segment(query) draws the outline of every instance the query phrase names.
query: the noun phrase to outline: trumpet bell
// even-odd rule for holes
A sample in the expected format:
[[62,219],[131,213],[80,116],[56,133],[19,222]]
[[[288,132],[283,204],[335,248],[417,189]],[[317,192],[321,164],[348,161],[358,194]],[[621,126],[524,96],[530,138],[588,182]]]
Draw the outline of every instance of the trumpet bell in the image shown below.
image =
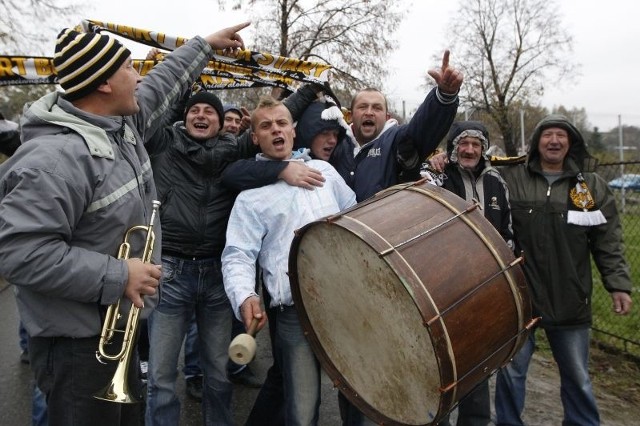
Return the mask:
[[94,398],[105,401],[112,402],[128,404],[134,404],[142,402],[140,399],[130,394],[127,384],[125,383],[112,381],[112,382],[99,392],[93,395]]
[[128,374],[128,365],[130,354],[127,354],[127,356],[120,359],[114,375],[111,381],[107,386],[97,393],[93,395],[94,398],[110,402],[129,404],[140,403],[141,399],[130,392],[127,378]]

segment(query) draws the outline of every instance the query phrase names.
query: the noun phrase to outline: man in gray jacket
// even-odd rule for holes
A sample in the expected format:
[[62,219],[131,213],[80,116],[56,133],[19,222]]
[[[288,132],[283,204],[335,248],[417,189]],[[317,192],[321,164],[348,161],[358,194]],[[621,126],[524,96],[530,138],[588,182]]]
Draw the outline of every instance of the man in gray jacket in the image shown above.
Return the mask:
[[[153,199],[157,197],[149,160],[143,143],[160,126],[163,113],[198,75],[212,56],[213,49],[240,48],[244,45],[237,31],[246,27],[247,23],[217,31],[205,38],[195,37],[178,49],[142,80],[133,67],[129,51],[113,37],[65,29],[58,35],[53,63],[64,93],[52,93],[36,101],[24,114],[22,121],[22,144],[13,157],[0,167],[0,274],[17,287],[18,308],[30,337],[31,364],[38,386],[47,396],[50,425],[102,425],[141,424],[140,405],[116,404],[95,399],[92,395],[110,382],[116,368],[115,363],[100,364],[95,355],[106,308],[121,299],[141,308],[155,295],[161,268],[137,258],[117,259],[115,255],[126,231],[133,226],[148,224]],[[154,259],[159,260],[160,230],[157,226]]]

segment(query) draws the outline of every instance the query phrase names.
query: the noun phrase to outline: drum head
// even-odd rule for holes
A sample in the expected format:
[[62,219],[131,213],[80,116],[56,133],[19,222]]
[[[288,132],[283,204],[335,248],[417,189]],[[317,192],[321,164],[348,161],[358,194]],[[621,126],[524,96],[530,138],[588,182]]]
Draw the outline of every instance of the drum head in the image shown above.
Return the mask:
[[321,363],[338,388],[359,408],[373,419],[380,422],[418,425],[430,423],[438,410],[440,395],[440,380],[438,363],[428,330],[412,296],[388,262],[360,238],[344,228],[320,221],[307,229],[297,248],[293,245],[290,259],[298,268],[290,268],[293,294],[304,328]]

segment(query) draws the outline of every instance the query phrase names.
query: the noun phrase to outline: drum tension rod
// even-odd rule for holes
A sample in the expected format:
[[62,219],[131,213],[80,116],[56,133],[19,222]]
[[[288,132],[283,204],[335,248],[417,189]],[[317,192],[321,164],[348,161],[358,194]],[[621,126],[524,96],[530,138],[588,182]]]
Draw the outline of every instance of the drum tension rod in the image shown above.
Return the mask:
[[427,321],[426,326],[430,326],[434,322],[443,317],[445,314],[453,309],[462,302],[470,297],[483,287],[488,284],[492,281],[497,277],[505,273],[512,268],[519,264],[524,259],[522,257],[518,257],[511,262],[505,267],[498,271],[497,271],[480,283],[473,288],[467,293],[465,295],[454,302],[451,305],[434,317]]
[[[481,367],[485,363],[501,351],[508,345],[518,338],[524,333],[530,332],[531,328],[540,320],[540,316],[532,319],[525,325],[523,329],[519,330],[516,335],[512,336],[484,359],[457,380],[439,389],[442,394],[446,393],[450,391],[469,376]],[[486,374],[486,367],[484,367],[482,372]]]
[[383,251],[379,253],[379,256],[382,257],[407,244],[432,232],[442,227],[452,221],[464,215],[469,213],[478,208],[481,208],[481,206],[478,202],[474,200],[476,202],[463,211],[453,216],[441,223],[431,228],[424,231],[409,239],[402,242]]

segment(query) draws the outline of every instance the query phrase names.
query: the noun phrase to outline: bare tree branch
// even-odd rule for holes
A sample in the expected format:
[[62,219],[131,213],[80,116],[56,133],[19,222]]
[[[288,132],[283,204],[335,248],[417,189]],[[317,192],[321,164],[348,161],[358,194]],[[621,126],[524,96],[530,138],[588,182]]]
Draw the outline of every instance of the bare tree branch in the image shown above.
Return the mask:
[[395,42],[392,37],[406,11],[393,0],[355,0],[347,2],[340,0],[237,0],[234,4],[250,10],[255,16],[253,29],[255,46],[251,50],[277,52],[281,55],[331,64],[334,68],[332,75],[332,87],[338,92],[348,92],[364,86],[380,86],[387,74],[386,59]]
[[55,37],[62,28],[73,26],[79,23],[84,6],[81,6],[80,0],[0,0],[0,8],[3,12],[0,16],[0,43],[3,47],[2,50],[6,53],[38,56],[39,55],[49,54],[53,46],[53,41]]
[[486,111],[502,133],[507,155],[515,155],[517,134],[514,130],[514,109],[524,104],[533,102],[543,94],[545,85],[553,83],[564,77],[572,77],[577,68],[570,58],[572,51],[572,38],[564,30],[555,0],[473,0],[462,5],[451,26],[450,36],[454,52],[461,58],[461,67],[466,77],[461,93],[463,101],[474,108]]

